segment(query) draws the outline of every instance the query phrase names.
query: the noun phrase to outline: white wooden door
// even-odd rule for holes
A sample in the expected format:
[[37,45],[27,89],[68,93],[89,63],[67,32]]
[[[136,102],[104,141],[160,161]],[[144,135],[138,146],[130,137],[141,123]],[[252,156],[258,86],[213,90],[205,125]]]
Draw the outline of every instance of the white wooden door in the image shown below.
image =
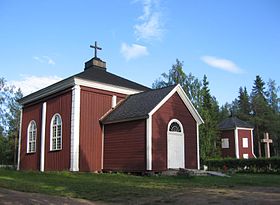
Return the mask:
[[[184,139],[184,135],[183,130],[181,124],[177,123],[179,125],[176,125],[173,123],[169,123],[169,125],[167,135],[167,146],[168,164],[168,168],[172,168],[176,169],[181,168],[185,168],[185,152],[184,148],[185,146]],[[175,129],[169,126],[173,126],[172,125],[175,126],[180,126],[180,129]]]

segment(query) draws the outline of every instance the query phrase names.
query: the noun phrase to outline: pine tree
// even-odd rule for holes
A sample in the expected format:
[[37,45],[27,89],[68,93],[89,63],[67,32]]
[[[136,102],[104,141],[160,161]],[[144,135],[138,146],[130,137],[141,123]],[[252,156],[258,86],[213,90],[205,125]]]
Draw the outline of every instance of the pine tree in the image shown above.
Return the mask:
[[280,100],[277,94],[278,93],[280,89],[279,88],[274,80],[269,79],[268,83],[267,84],[268,88],[266,94],[267,92],[267,97],[269,106],[271,110],[270,118],[268,126],[270,136],[273,140],[273,150],[275,155],[279,156],[280,154],[280,121],[279,104]]
[[218,130],[217,128],[218,122],[217,123],[218,118],[218,109],[219,111],[217,100],[211,96],[209,87],[209,83],[207,79],[206,75],[204,75],[202,84],[203,84],[202,90],[201,92],[202,100],[202,104],[200,110],[201,117],[203,118],[204,122],[205,123],[200,126],[200,155],[202,159],[206,159],[216,157],[219,155],[219,149],[217,145],[218,137]]
[[268,126],[269,128],[270,119],[269,119],[271,114],[266,97],[265,87],[265,83],[261,78],[260,76],[256,76],[253,87],[251,95],[252,111],[252,120],[255,126],[255,138],[258,142],[254,142],[258,145],[258,153],[260,157],[261,155],[261,147],[260,140],[263,134],[264,133],[269,131]]
[[239,90],[239,95],[237,100],[238,102],[237,115],[241,120],[248,121],[250,120],[250,116],[251,108],[250,104],[249,97],[246,87],[244,87],[244,90],[241,86]]

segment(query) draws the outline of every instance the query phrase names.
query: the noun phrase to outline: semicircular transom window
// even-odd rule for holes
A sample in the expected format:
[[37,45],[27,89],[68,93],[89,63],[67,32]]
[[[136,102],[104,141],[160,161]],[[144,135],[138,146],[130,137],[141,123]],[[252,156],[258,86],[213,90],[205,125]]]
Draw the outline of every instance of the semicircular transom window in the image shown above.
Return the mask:
[[180,125],[176,122],[172,122],[169,128],[169,131],[172,132],[182,132],[181,129]]

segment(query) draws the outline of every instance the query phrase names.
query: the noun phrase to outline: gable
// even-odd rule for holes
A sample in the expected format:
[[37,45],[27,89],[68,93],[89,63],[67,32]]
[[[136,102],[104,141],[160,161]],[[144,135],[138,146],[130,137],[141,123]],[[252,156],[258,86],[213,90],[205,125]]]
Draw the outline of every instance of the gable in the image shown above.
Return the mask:
[[175,94],[173,93],[177,93],[191,114],[192,116],[199,125],[205,122],[203,120],[201,117],[198,112],[193,105],[180,85],[179,84],[175,87],[174,87],[172,91],[166,95],[164,99],[159,103],[154,108],[149,114],[149,116],[151,116],[162,106]]

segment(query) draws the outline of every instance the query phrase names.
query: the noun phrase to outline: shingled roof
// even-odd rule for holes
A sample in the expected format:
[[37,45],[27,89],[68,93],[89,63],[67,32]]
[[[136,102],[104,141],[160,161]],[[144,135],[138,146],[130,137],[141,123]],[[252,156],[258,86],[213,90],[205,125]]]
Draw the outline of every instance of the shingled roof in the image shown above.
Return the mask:
[[126,79],[106,71],[106,67],[105,69],[97,66],[92,66],[90,67],[85,69],[84,71],[72,76],[58,82],[31,94],[26,96],[19,100],[19,102],[23,105],[40,99],[44,97],[46,97],[58,92],[74,86],[75,84],[75,80],[78,79],[94,82],[98,82],[103,84],[117,86],[117,87],[129,89],[137,91],[146,91],[151,89],[147,87],[132,81]]
[[177,86],[175,85],[163,88],[144,92],[136,94],[130,95],[113,110],[100,121],[104,124],[108,124],[117,122],[121,122],[139,119],[144,119],[148,117],[148,115],[153,108],[161,102],[164,98],[166,96]]
[[224,120],[218,125],[219,129],[223,130],[226,129],[234,129],[238,127],[247,128],[254,128],[254,126],[247,122],[241,120],[236,117],[231,117],[229,118],[228,118]]

